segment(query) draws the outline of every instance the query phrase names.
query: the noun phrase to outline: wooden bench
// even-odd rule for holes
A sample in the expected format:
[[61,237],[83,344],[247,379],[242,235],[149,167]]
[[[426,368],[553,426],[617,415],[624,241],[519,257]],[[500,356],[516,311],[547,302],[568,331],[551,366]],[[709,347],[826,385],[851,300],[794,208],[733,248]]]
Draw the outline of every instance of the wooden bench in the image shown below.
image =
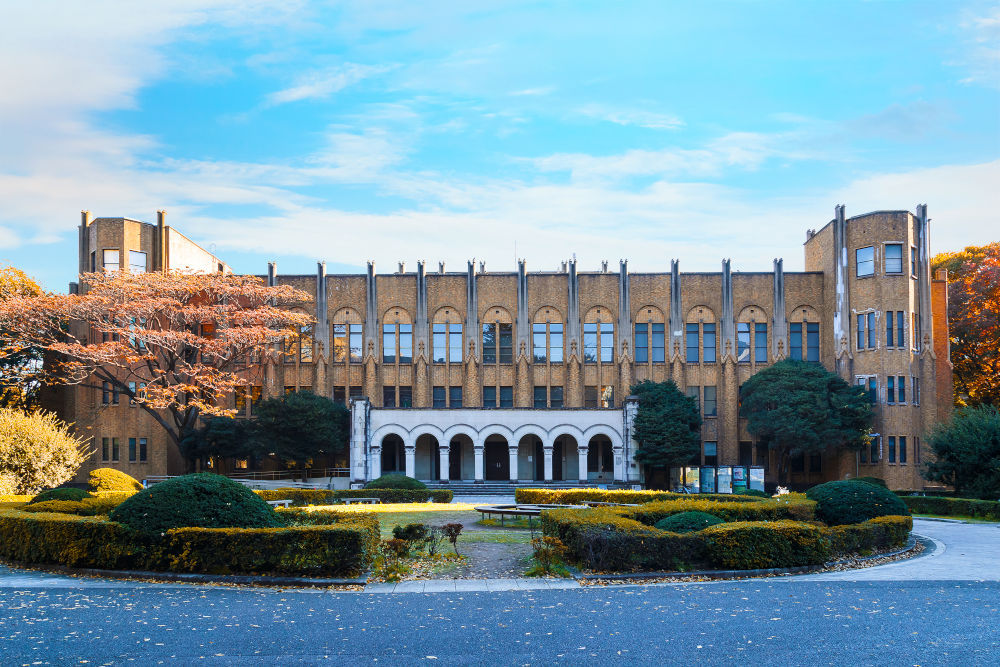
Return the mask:
[[381,500],[378,498],[360,497],[358,498],[345,498],[339,499],[345,504],[380,504]]
[[583,501],[583,504],[589,507],[633,507],[638,506],[638,504],[630,503],[619,503],[596,501]]
[[273,507],[282,507],[286,508],[290,507],[293,501],[289,499],[284,499],[282,500],[270,500],[266,502]]

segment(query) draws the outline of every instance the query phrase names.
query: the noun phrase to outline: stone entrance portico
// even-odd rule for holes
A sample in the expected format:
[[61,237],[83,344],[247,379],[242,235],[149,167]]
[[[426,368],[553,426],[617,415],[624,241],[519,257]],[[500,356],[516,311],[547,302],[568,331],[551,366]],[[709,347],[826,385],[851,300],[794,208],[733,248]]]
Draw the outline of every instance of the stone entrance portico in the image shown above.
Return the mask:
[[364,398],[352,400],[351,468],[353,481],[368,481],[388,472],[397,472],[426,481],[574,481],[596,483],[639,482],[639,473],[634,461],[634,445],[627,436],[631,431],[629,416],[634,414],[634,403],[627,401],[624,409],[451,409],[375,408]]

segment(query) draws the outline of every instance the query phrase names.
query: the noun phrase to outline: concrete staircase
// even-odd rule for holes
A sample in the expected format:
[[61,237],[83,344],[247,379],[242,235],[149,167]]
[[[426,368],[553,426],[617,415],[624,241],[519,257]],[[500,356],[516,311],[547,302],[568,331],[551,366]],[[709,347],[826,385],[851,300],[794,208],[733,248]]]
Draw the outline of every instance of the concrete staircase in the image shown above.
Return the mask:
[[[531,481],[517,482],[487,481],[479,483],[467,481],[452,481],[447,483],[437,482],[426,482],[428,489],[441,490],[452,490],[455,496],[499,496],[508,495],[513,496],[516,488],[566,489],[597,488],[597,483],[561,482],[543,482]],[[606,484],[607,489],[617,489],[630,488],[630,486],[619,484]]]

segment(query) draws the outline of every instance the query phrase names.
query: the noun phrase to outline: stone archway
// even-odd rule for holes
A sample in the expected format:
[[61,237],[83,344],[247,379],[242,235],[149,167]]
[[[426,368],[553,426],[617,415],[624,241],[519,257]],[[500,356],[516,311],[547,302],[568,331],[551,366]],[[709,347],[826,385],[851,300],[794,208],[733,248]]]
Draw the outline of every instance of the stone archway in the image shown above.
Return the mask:
[[400,436],[394,433],[389,433],[382,439],[381,448],[381,474],[396,473],[405,474],[406,470],[405,463],[405,448],[403,440]]
[[440,479],[440,462],[439,441],[435,436],[430,434],[422,434],[415,439],[415,478],[422,480],[431,480],[436,481]]
[[614,460],[613,445],[610,439],[606,435],[600,434],[592,437],[589,442],[587,458],[587,479],[598,481],[613,481],[614,475]]
[[510,460],[507,439],[500,435],[492,435],[487,438],[484,444],[484,479],[491,481],[510,481]]
[[449,465],[447,479],[452,480],[474,479],[474,454],[472,438],[463,433],[452,437],[449,444]]

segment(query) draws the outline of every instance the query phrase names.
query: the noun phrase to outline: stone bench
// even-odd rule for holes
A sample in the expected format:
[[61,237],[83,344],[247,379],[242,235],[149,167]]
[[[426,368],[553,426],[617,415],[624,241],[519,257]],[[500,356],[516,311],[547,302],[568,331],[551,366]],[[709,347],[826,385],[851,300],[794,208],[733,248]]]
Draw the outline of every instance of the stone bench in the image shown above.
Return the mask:
[[272,500],[266,501],[270,506],[275,507],[280,507],[287,508],[292,505],[293,501],[289,499],[285,499],[281,500]]

